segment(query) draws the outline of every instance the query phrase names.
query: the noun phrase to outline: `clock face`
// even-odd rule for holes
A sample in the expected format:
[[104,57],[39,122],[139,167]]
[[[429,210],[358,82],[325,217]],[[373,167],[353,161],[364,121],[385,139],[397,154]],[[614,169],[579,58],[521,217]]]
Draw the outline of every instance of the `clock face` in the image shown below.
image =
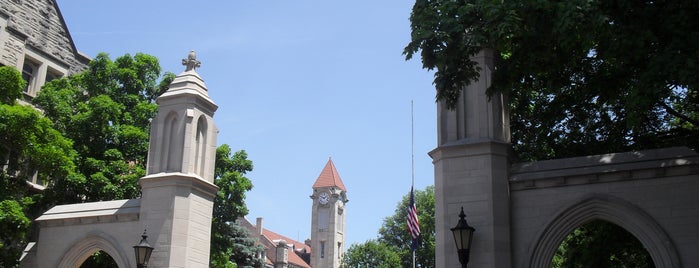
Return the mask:
[[324,192],[319,195],[319,202],[324,205],[328,203],[330,201],[330,197],[328,193],[326,192]]

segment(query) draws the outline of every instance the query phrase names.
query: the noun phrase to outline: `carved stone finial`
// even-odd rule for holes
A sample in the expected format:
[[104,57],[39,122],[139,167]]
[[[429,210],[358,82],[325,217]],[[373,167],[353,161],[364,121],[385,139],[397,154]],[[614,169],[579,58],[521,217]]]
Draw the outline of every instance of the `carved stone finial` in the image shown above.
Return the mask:
[[187,59],[182,59],[182,65],[186,66],[185,72],[186,71],[190,71],[194,70],[199,67],[200,67],[201,63],[200,61],[196,60],[196,52],[192,50],[188,55]]

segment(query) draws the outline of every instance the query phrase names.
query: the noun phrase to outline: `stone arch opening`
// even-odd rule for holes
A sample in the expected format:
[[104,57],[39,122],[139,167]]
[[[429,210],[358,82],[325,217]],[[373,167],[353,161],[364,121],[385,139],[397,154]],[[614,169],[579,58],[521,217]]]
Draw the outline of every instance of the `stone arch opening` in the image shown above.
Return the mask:
[[558,213],[556,217],[537,235],[538,239],[530,251],[528,267],[550,267],[552,259],[558,247],[565,237],[578,227],[594,220],[604,220],[624,228],[641,242],[651,256],[656,267],[681,267],[676,248],[666,233],[652,217],[636,206],[622,199],[607,195],[592,195]]
[[643,267],[650,268],[654,267],[652,259],[650,255],[637,238],[623,228],[610,222],[602,220],[593,220],[580,226],[566,236],[559,246],[553,258],[551,267]]
[[58,266],[59,267],[79,268],[82,264],[96,252],[102,251],[109,255],[114,261],[118,267],[125,268],[131,267],[125,254],[118,246],[116,240],[104,234],[91,234],[75,242],[64,255]]
[[95,253],[94,253],[83,262],[80,266],[80,268],[118,268],[118,266],[112,257],[107,253],[102,250],[99,250]]

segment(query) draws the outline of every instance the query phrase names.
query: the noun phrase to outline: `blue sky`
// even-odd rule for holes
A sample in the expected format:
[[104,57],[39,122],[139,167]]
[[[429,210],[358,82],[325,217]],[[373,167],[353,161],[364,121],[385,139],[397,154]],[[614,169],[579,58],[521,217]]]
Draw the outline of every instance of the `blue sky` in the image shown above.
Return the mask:
[[218,144],[228,144],[235,150],[246,150],[255,167],[247,176],[254,183],[254,189],[247,194],[246,202],[250,212],[247,218],[254,223],[256,217],[263,217],[265,228],[301,241],[310,238],[312,185],[331,156],[348,190],[347,219],[347,244],[354,244],[375,238],[384,218],[393,214],[400,199],[409,192],[411,180],[411,100],[414,104],[414,154],[415,188],[420,189],[433,184],[433,166],[427,153],[436,146],[436,111],[432,73],[422,69],[418,58],[406,62],[401,52],[410,39],[409,16],[414,0],[353,1],[171,1],[66,1],[58,0],[59,6],[78,50],[93,58],[99,52],[107,52],[113,59],[124,54],[147,53],[160,59],[163,70],[178,74],[185,69],[180,63],[190,50],[195,50],[202,65],[198,70],[208,87],[210,96],[220,106],[214,118],[219,129]]

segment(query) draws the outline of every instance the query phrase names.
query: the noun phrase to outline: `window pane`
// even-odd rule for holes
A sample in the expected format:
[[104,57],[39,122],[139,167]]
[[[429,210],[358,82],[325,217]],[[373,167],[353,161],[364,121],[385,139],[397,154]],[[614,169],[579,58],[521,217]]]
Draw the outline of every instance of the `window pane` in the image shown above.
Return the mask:
[[24,89],[25,92],[28,92],[34,73],[34,69],[36,68],[25,60],[23,67],[22,73],[22,77],[26,82],[27,83]]

